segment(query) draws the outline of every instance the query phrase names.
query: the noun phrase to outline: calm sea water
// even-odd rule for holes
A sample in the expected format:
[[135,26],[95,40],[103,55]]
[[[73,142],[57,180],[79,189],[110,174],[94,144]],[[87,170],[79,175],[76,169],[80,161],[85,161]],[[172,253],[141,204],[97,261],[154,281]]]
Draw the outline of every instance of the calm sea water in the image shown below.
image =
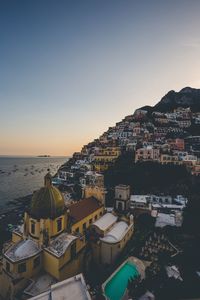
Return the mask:
[[50,170],[51,174],[54,175],[58,169],[62,164],[69,159],[66,157],[0,157],[0,209],[3,211],[10,200],[25,196],[32,193],[34,191],[43,186],[43,179],[45,174]]

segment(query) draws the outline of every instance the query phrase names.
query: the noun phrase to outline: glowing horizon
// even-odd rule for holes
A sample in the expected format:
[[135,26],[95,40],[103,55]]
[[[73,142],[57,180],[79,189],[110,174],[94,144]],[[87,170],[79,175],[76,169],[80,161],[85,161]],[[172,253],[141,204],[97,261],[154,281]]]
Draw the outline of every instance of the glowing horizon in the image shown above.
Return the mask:
[[47,154],[53,156],[70,156],[76,151],[80,151],[83,145],[98,137],[111,126],[140,107],[146,105],[154,105],[170,90],[178,91],[187,86],[195,88],[200,88],[200,62],[199,58],[200,44],[199,34],[200,22],[199,16],[200,2],[182,0],[168,1],[161,3],[155,0],[138,3],[138,1],[103,1],[66,1],[62,0],[57,3],[45,0],[37,1],[5,1],[0,2],[0,24],[1,42],[0,53],[1,61],[0,84],[0,155],[38,155]]

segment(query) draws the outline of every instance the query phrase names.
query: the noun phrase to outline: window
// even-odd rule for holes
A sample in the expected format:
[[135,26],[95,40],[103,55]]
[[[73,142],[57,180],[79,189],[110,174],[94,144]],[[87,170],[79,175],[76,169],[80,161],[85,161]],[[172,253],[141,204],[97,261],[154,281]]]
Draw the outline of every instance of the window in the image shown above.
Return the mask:
[[75,231],[77,232],[75,233],[79,233],[79,227],[77,227]]
[[31,233],[34,234],[35,234],[35,222],[32,221],[31,224]]
[[6,271],[9,272],[10,272],[10,265],[6,260]]
[[84,223],[83,226],[83,230],[86,230],[86,223]]
[[89,221],[89,224],[92,224],[92,217]]
[[40,265],[40,256],[39,256],[35,258],[33,263],[33,267],[34,269]]
[[26,272],[26,263],[22,263],[18,265],[18,273],[21,273]]
[[95,215],[95,220],[97,220],[97,215]]
[[62,227],[62,219],[61,218],[57,220],[57,232],[61,231]]
[[76,243],[75,243],[71,245],[71,259],[73,259],[76,255]]

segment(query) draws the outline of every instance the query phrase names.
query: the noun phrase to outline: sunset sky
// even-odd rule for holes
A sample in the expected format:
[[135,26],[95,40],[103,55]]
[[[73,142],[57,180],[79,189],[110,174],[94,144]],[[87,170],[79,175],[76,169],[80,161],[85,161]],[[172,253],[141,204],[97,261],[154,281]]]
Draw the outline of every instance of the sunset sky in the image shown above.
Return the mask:
[[79,151],[83,145],[94,139],[125,116],[133,113],[136,108],[145,105],[153,105],[170,90],[179,90],[186,86],[200,88],[200,1],[192,0],[155,1],[113,0],[53,0],[12,0],[0,0],[0,155],[37,155],[41,154],[60,155],[70,155],[75,151]]

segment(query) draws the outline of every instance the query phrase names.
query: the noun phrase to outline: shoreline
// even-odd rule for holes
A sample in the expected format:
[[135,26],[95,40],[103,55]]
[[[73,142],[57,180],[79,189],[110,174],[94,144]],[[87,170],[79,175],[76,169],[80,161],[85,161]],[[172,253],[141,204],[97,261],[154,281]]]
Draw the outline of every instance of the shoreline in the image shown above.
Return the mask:
[[0,238],[1,236],[0,243],[0,251],[2,248],[3,244],[11,238],[11,230],[16,226],[21,224],[22,223],[25,210],[28,208],[30,201],[32,197],[32,194],[29,194],[29,195],[12,200],[7,203],[7,208],[6,210],[1,212],[0,215]]

